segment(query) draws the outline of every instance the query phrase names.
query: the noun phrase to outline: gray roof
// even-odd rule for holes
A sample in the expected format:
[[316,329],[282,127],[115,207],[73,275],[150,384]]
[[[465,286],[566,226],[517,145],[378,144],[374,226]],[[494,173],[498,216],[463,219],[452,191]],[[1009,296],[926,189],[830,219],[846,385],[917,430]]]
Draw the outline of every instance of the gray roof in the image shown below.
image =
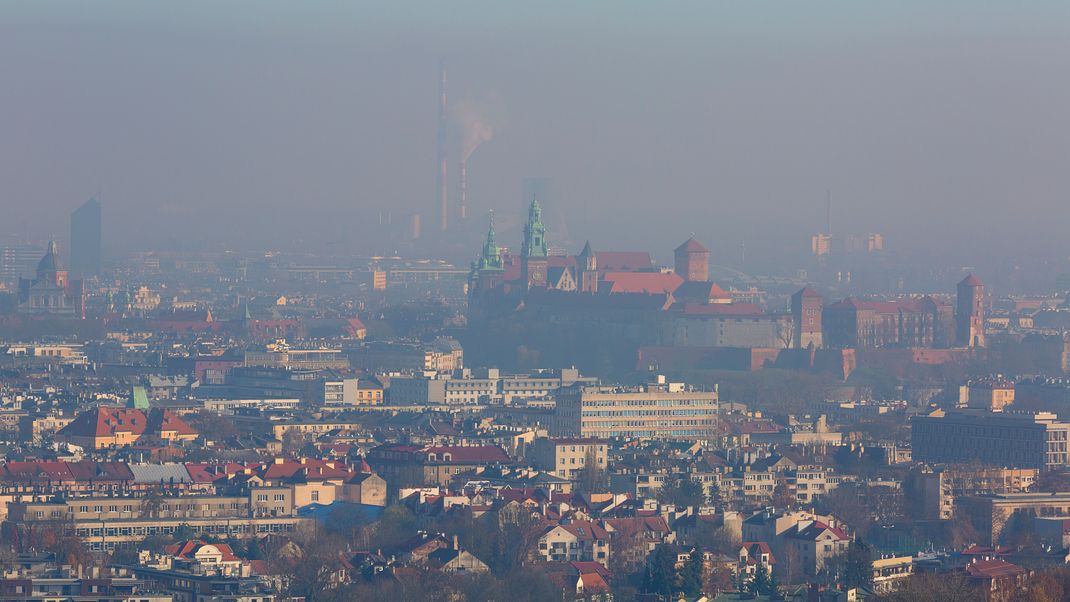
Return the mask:
[[189,474],[184,465],[176,463],[166,463],[164,464],[129,464],[129,468],[133,474],[135,483],[188,483],[193,481]]

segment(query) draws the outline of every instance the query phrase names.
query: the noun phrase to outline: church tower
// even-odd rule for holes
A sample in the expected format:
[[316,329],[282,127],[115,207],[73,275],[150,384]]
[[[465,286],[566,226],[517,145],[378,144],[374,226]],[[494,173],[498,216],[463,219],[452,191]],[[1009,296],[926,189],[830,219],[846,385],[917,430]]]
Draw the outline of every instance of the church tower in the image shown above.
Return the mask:
[[957,284],[956,329],[956,337],[958,345],[966,347],[985,347],[984,321],[984,285],[980,279],[971,274]]
[[491,213],[489,223],[488,231],[481,255],[478,260],[472,263],[469,279],[469,294],[475,296],[495,287],[503,280],[505,271],[501,248],[497,245],[494,227],[493,213]]
[[577,257],[577,269],[579,273],[579,287],[581,292],[592,293],[597,292],[598,281],[597,262],[596,254],[592,250],[589,241],[587,241],[582,251]]
[[708,249],[691,237],[674,250],[674,271],[687,282],[709,282],[709,261],[710,253]]
[[533,197],[528,214],[528,220],[525,226],[521,254],[521,277],[527,289],[536,288],[545,288],[547,284],[547,273],[548,255],[545,237],[545,228],[542,222],[541,209],[537,200]]

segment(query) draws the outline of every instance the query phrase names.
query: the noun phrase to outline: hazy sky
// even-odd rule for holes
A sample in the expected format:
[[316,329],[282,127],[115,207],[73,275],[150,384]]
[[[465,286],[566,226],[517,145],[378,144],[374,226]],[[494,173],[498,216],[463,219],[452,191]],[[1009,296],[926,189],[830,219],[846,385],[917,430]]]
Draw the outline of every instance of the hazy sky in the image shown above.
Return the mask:
[[65,236],[69,211],[101,189],[112,248],[149,247],[161,240],[207,243],[223,240],[241,248],[332,243],[359,249],[379,208],[423,212],[425,230],[435,221],[435,129],[439,59],[448,64],[450,97],[484,113],[496,133],[469,161],[471,211],[481,224],[487,208],[516,213],[524,176],[550,176],[574,240],[589,236],[597,248],[650,248],[666,261],[672,245],[694,232],[721,257],[733,256],[742,239],[753,256],[784,256],[805,248],[807,234],[823,227],[825,190],[832,189],[835,230],[884,232],[891,247],[916,243],[943,254],[950,244],[973,240],[1065,257],[1070,213],[1070,10],[1069,2],[796,1],[596,2],[34,2],[0,3],[0,232]]

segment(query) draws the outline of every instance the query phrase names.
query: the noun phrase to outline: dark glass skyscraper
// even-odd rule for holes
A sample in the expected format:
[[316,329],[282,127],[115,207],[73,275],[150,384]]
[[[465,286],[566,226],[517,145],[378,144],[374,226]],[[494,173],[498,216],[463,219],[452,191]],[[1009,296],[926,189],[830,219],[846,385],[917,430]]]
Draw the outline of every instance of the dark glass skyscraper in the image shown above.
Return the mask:
[[69,264],[72,272],[80,277],[97,275],[101,272],[102,220],[102,210],[100,202],[95,199],[90,199],[71,214],[70,223],[70,260]]

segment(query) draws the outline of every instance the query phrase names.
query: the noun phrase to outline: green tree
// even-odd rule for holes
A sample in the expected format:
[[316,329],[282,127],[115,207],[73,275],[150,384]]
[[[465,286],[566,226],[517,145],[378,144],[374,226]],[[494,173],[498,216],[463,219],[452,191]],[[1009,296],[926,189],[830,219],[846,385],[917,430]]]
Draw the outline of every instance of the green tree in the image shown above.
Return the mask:
[[182,523],[175,528],[173,535],[173,539],[176,541],[183,541],[198,538],[199,533],[188,524],[186,523]]
[[703,551],[699,548],[694,548],[691,553],[688,560],[681,569],[680,574],[680,586],[684,593],[689,597],[698,595],[702,590],[703,562]]
[[264,556],[259,539],[255,537],[250,539],[246,547],[246,559],[251,560],[260,560],[264,559]]
[[373,548],[390,548],[408,539],[414,535],[416,530],[416,518],[408,508],[398,505],[394,505],[386,508],[381,514],[378,522],[375,527],[373,539]]
[[705,504],[705,495],[703,487],[700,482],[685,476],[677,475],[669,478],[658,492],[658,500],[665,504],[680,506],[699,506]]
[[584,465],[577,474],[575,484],[573,488],[573,493],[583,493],[585,494],[606,492],[609,488],[609,482],[608,475],[605,469],[597,465],[597,458],[595,452],[591,451],[586,456]]
[[871,547],[859,538],[852,541],[847,550],[844,565],[844,580],[847,587],[863,587],[871,590],[873,585],[872,552]]
[[141,501],[139,511],[141,518],[159,518],[163,505],[163,493],[159,487],[154,487]]
[[768,595],[770,591],[771,580],[768,569],[763,565],[757,565],[754,576],[747,585],[747,591],[756,595]]
[[676,553],[672,546],[660,543],[654,551],[647,569],[645,584],[645,592],[656,594],[667,597],[671,596],[676,577],[675,563],[676,559]]

